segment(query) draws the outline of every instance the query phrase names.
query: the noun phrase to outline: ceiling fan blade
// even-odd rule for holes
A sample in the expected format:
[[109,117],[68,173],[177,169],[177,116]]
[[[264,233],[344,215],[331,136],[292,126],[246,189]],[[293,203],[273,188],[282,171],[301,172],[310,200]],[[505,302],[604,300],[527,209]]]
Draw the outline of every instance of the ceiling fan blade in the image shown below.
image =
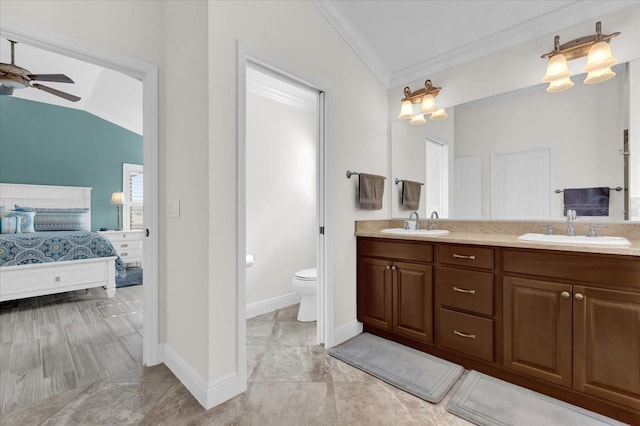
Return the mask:
[[26,76],[32,80],[43,81],[65,83],[74,83],[74,81],[67,76],[63,74],[29,74]]
[[1,85],[0,83],[0,95],[11,95],[13,94],[14,88],[10,86]]
[[80,100],[81,98],[77,96],[69,94],[70,93],[63,92],[53,88],[36,83],[35,83],[31,85],[33,87],[63,98],[72,102],[76,102]]

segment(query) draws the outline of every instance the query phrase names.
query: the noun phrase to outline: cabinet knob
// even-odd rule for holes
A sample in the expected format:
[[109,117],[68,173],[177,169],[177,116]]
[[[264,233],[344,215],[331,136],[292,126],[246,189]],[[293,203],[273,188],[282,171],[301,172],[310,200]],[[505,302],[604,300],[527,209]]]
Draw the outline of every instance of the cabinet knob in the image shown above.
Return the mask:
[[390,265],[386,265],[386,270],[391,270],[391,266]]
[[576,300],[580,301],[584,299],[584,295],[580,293],[576,293],[574,297],[575,297]]
[[397,268],[396,266],[392,266],[391,269],[392,270],[394,271],[398,269]]
[[568,299],[570,297],[570,293],[568,291],[564,291],[561,293],[561,297],[565,299]]

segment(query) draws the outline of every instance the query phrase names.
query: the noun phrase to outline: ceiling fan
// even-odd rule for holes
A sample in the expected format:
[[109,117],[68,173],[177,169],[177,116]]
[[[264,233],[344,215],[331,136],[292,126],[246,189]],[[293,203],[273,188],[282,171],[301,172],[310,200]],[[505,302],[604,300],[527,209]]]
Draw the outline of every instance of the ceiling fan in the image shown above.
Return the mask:
[[15,65],[15,46],[16,42],[9,40],[11,44],[11,64],[4,63],[0,63],[0,95],[12,95],[15,89],[20,89],[28,87],[33,87],[73,102],[78,102],[81,98],[71,94],[37,83],[37,81],[45,81],[61,83],[75,83],[70,78],[63,74],[32,74],[27,70],[19,66]]

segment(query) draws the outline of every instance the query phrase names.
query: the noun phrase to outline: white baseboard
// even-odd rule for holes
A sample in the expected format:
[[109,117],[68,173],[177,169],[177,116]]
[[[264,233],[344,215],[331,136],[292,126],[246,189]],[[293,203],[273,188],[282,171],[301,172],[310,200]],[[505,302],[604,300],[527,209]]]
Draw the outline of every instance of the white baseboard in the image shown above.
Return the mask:
[[363,324],[356,320],[354,320],[334,329],[333,333],[332,346],[336,346],[343,342],[352,338],[362,333],[363,331]]
[[283,308],[300,302],[300,296],[295,292],[294,292],[246,305],[246,317],[247,319]]
[[182,383],[203,407],[208,410],[239,394],[240,387],[238,382],[238,378],[235,372],[229,374],[209,383],[174,350],[168,345],[163,343],[159,345],[159,357]]

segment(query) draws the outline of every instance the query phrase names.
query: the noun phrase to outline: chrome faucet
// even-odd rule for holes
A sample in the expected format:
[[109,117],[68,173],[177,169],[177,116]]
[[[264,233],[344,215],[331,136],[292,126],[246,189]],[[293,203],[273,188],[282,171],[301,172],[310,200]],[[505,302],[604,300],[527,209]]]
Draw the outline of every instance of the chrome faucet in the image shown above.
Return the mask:
[[[414,215],[415,217],[415,225],[414,229],[416,230],[420,230],[419,215],[417,211],[414,211],[410,213],[409,220],[410,221],[414,220]],[[405,227],[408,227],[408,223],[407,222]]]
[[567,229],[565,235],[568,236],[575,236],[575,232],[574,223],[577,217],[576,212],[574,209],[568,209],[566,213],[567,221]]
[[439,216],[438,215],[437,211],[434,210],[431,214],[430,216],[430,220],[427,220],[427,230],[433,230],[433,225],[439,223],[436,221],[431,220],[433,219],[438,219]]

